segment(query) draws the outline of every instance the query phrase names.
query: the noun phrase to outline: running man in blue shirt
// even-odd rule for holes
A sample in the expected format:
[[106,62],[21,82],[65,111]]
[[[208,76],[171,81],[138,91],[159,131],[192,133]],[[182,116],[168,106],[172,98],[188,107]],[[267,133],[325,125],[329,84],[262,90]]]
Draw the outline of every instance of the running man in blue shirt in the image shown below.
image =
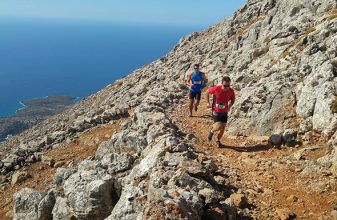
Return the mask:
[[[199,64],[194,64],[194,71],[190,74],[189,75],[186,83],[188,87],[189,85],[190,91],[189,96],[190,100],[190,104],[189,108],[190,112],[189,116],[192,117],[192,113],[193,107],[194,105],[194,110],[197,111],[198,107],[201,97],[201,91],[206,85],[208,81],[204,73],[199,70],[200,66]],[[194,101],[194,100],[196,100],[195,104]]]

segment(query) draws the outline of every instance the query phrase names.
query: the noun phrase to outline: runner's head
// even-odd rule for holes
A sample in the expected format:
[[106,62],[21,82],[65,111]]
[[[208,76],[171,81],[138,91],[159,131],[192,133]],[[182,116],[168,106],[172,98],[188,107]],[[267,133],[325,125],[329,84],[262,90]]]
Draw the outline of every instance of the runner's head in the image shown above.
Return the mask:
[[231,83],[231,81],[230,77],[226,76],[225,75],[222,79],[222,82],[223,88],[229,88]]
[[200,64],[196,63],[195,65],[194,63],[194,68],[195,72],[199,72]]

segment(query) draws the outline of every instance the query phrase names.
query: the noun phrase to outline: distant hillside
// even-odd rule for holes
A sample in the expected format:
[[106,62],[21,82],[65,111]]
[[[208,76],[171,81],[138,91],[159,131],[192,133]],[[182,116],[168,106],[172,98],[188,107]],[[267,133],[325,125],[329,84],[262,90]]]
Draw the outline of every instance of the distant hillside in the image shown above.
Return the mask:
[[8,136],[16,135],[30,127],[42,121],[47,117],[61,112],[67,107],[74,104],[73,102],[73,98],[69,97],[55,97],[51,96],[46,98],[26,100],[22,101],[25,107],[17,111],[15,115],[7,117],[0,118],[0,142],[4,141]]

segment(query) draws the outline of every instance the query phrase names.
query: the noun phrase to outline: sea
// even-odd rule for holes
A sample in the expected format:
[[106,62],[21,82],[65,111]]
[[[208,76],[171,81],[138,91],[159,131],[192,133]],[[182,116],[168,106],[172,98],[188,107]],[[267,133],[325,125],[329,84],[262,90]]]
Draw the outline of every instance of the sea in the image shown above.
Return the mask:
[[183,26],[113,22],[73,21],[55,20],[0,18],[0,117],[7,117],[13,115],[21,106],[20,101],[35,98],[40,98],[48,96],[69,96],[80,99],[96,92],[118,79],[122,78],[134,70],[167,54],[178,42],[180,38],[192,32],[200,31],[203,27],[191,26]]

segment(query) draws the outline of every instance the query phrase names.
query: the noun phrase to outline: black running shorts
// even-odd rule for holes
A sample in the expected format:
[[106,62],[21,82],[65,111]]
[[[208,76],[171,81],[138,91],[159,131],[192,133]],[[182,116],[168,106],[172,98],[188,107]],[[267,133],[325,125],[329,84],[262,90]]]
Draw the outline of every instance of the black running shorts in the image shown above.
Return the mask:
[[201,98],[201,91],[195,93],[195,92],[190,91],[189,97],[191,98],[189,99],[193,99],[200,100]]
[[214,111],[213,116],[214,123],[215,122],[227,123],[228,118],[228,114],[227,112],[225,113],[215,113]]

